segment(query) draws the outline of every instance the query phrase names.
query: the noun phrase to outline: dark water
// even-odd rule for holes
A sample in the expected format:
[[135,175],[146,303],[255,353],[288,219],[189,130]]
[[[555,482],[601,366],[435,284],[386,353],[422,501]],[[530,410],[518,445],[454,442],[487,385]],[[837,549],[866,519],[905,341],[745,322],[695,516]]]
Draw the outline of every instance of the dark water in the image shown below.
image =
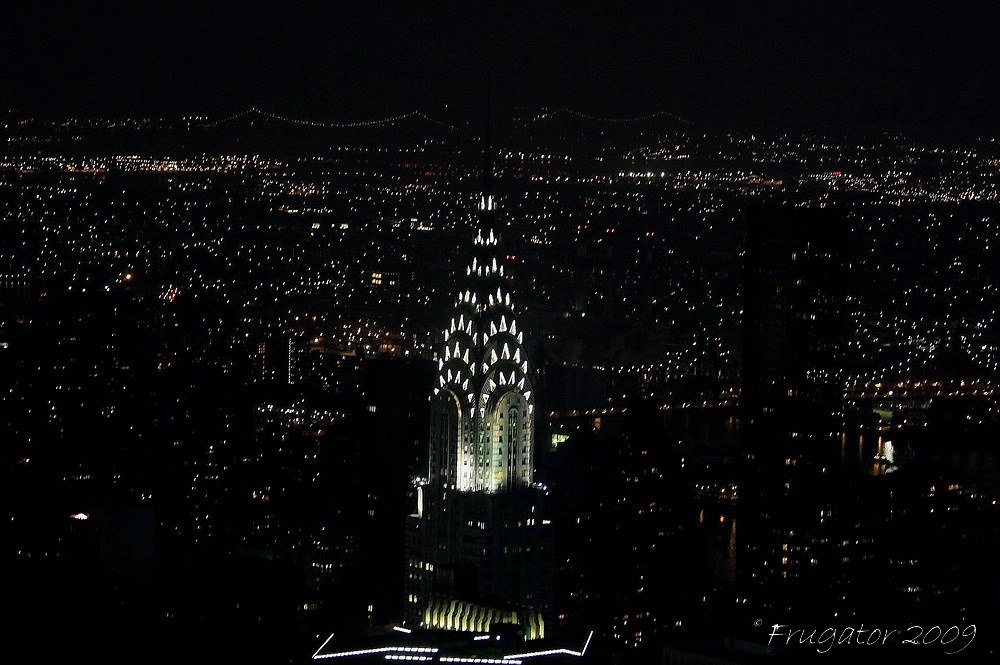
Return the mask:
[[[974,433],[940,430],[933,434],[925,429],[916,430],[856,431],[840,438],[840,458],[842,465],[855,467],[859,473],[876,476],[898,473],[953,479],[987,502],[1000,501],[1000,439],[996,431],[980,428]],[[665,423],[690,469],[690,479],[694,484],[718,485],[730,478],[738,484],[739,476],[734,462],[739,456],[739,423],[732,409],[694,409],[665,413]],[[735,579],[738,527],[736,505],[710,496],[701,496],[695,505],[697,527],[700,540],[711,563],[717,582],[731,586]]]

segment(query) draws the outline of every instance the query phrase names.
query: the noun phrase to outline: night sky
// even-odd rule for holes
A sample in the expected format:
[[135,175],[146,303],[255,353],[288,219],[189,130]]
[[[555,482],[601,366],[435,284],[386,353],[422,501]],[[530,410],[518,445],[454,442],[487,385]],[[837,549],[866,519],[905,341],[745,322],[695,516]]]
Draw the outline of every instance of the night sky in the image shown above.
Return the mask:
[[701,122],[744,127],[758,125],[873,127],[881,128],[946,127],[991,131],[997,127],[999,10],[989,3],[812,2],[701,2],[618,3],[514,2],[359,2],[295,3],[83,2],[8,3],[0,26],[0,106],[33,113],[132,114],[214,114],[235,112],[254,105],[297,117],[342,120],[420,109],[481,107],[486,70],[491,71],[495,105],[567,107],[586,113],[626,118],[665,110]]

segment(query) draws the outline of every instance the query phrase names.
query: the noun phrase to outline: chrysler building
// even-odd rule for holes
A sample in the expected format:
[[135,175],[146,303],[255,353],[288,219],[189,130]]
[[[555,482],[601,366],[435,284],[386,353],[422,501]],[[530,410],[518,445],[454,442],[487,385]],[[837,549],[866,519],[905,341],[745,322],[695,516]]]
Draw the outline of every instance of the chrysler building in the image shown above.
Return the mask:
[[418,488],[417,511],[406,519],[406,622],[416,627],[480,632],[505,624],[528,639],[544,638],[553,596],[553,528],[546,511],[548,491],[533,480],[534,395],[510,286],[498,256],[499,235],[496,203],[491,189],[491,166],[487,160],[470,260],[455,286],[453,313],[444,332],[431,403],[429,467],[427,481]]

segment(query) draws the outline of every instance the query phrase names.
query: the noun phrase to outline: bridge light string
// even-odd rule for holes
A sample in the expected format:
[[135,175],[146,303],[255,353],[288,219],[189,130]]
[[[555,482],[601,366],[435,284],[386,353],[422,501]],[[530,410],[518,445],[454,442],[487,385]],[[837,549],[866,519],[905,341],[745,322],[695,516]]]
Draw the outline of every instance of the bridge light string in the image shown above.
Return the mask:
[[543,114],[536,116],[533,120],[537,121],[558,113],[563,113],[581,118],[600,122],[621,124],[641,122],[651,120],[659,117],[664,116],[674,119],[687,125],[693,125],[693,122],[677,115],[666,111],[659,111],[654,113],[641,116],[627,117],[612,117],[598,116],[577,111],[567,108],[550,109],[546,107],[542,107]]
[[389,117],[342,123],[332,122],[324,122],[292,117],[251,106],[249,109],[231,115],[216,121],[203,124],[203,128],[213,128],[242,118],[250,114],[254,114],[268,118],[291,124],[322,128],[352,128],[381,127],[395,124],[408,118],[419,118],[442,126],[455,132],[467,134],[468,132],[451,124],[428,115],[419,109]]
[[[442,126],[458,133],[468,134],[469,132],[449,123],[430,116],[419,109],[389,117],[342,123],[317,121],[283,115],[255,107],[250,108],[213,122],[202,124],[207,129],[242,118],[252,113],[272,119],[303,126],[327,128],[353,128],[378,127],[395,124],[408,118],[416,117]],[[562,113],[589,120],[600,122],[620,124],[642,122],[665,116],[674,119],[687,125],[693,125],[691,121],[666,111],[660,111],[642,116],[628,117],[606,117],[589,114],[567,108],[551,109],[543,106],[540,114],[531,119],[536,122],[547,118],[558,113]]]

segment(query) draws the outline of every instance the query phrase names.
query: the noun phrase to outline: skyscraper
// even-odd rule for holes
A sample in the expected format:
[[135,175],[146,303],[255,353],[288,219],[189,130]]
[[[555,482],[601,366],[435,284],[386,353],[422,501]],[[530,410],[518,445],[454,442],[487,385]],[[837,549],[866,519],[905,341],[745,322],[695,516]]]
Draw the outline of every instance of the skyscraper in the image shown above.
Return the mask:
[[471,260],[456,291],[455,309],[444,334],[432,399],[428,479],[419,487],[417,511],[406,519],[405,621],[412,626],[463,631],[488,631],[500,624],[508,624],[526,639],[544,638],[553,601],[553,527],[547,513],[547,489],[534,482],[534,394],[508,280],[498,259],[499,231],[488,166],[481,198]]
[[[847,222],[842,210],[751,205],[746,212],[746,230],[741,393],[743,440],[751,454],[815,453],[816,437],[823,437],[834,428],[832,420],[840,409],[843,392],[841,373],[845,318],[847,271]],[[794,450],[784,450],[784,442],[794,440]]]
[[438,353],[436,375],[431,396],[428,474],[417,486],[415,511],[406,517],[403,624],[384,634],[344,642],[331,635],[312,656],[314,660],[340,658],[367,660],[438,660],[442,662],[513,663],[529,658],[544,662],[587,657],[594,631],[554,631],[554,525],[550,517],[549,490],[534,479],[534,438],[535,396],[529,372],[523,334],[518,324],[507,275],[500,260],[497,212],[492,189],[492,169],[488,147],[471,259],[455,289],[455,306]]
[[751,205],[746,211],[746,233],[741,404],[741,444],[748,464],[739,491],[737,582],[739,596],[761,610],[825,610],[837,607],[831,598],[843,572],[834,531],[840,521],[842,480],[833,465],[839,458],[843,385],[840,377],[845,324],[847,264],[847,222],[842,210]]

